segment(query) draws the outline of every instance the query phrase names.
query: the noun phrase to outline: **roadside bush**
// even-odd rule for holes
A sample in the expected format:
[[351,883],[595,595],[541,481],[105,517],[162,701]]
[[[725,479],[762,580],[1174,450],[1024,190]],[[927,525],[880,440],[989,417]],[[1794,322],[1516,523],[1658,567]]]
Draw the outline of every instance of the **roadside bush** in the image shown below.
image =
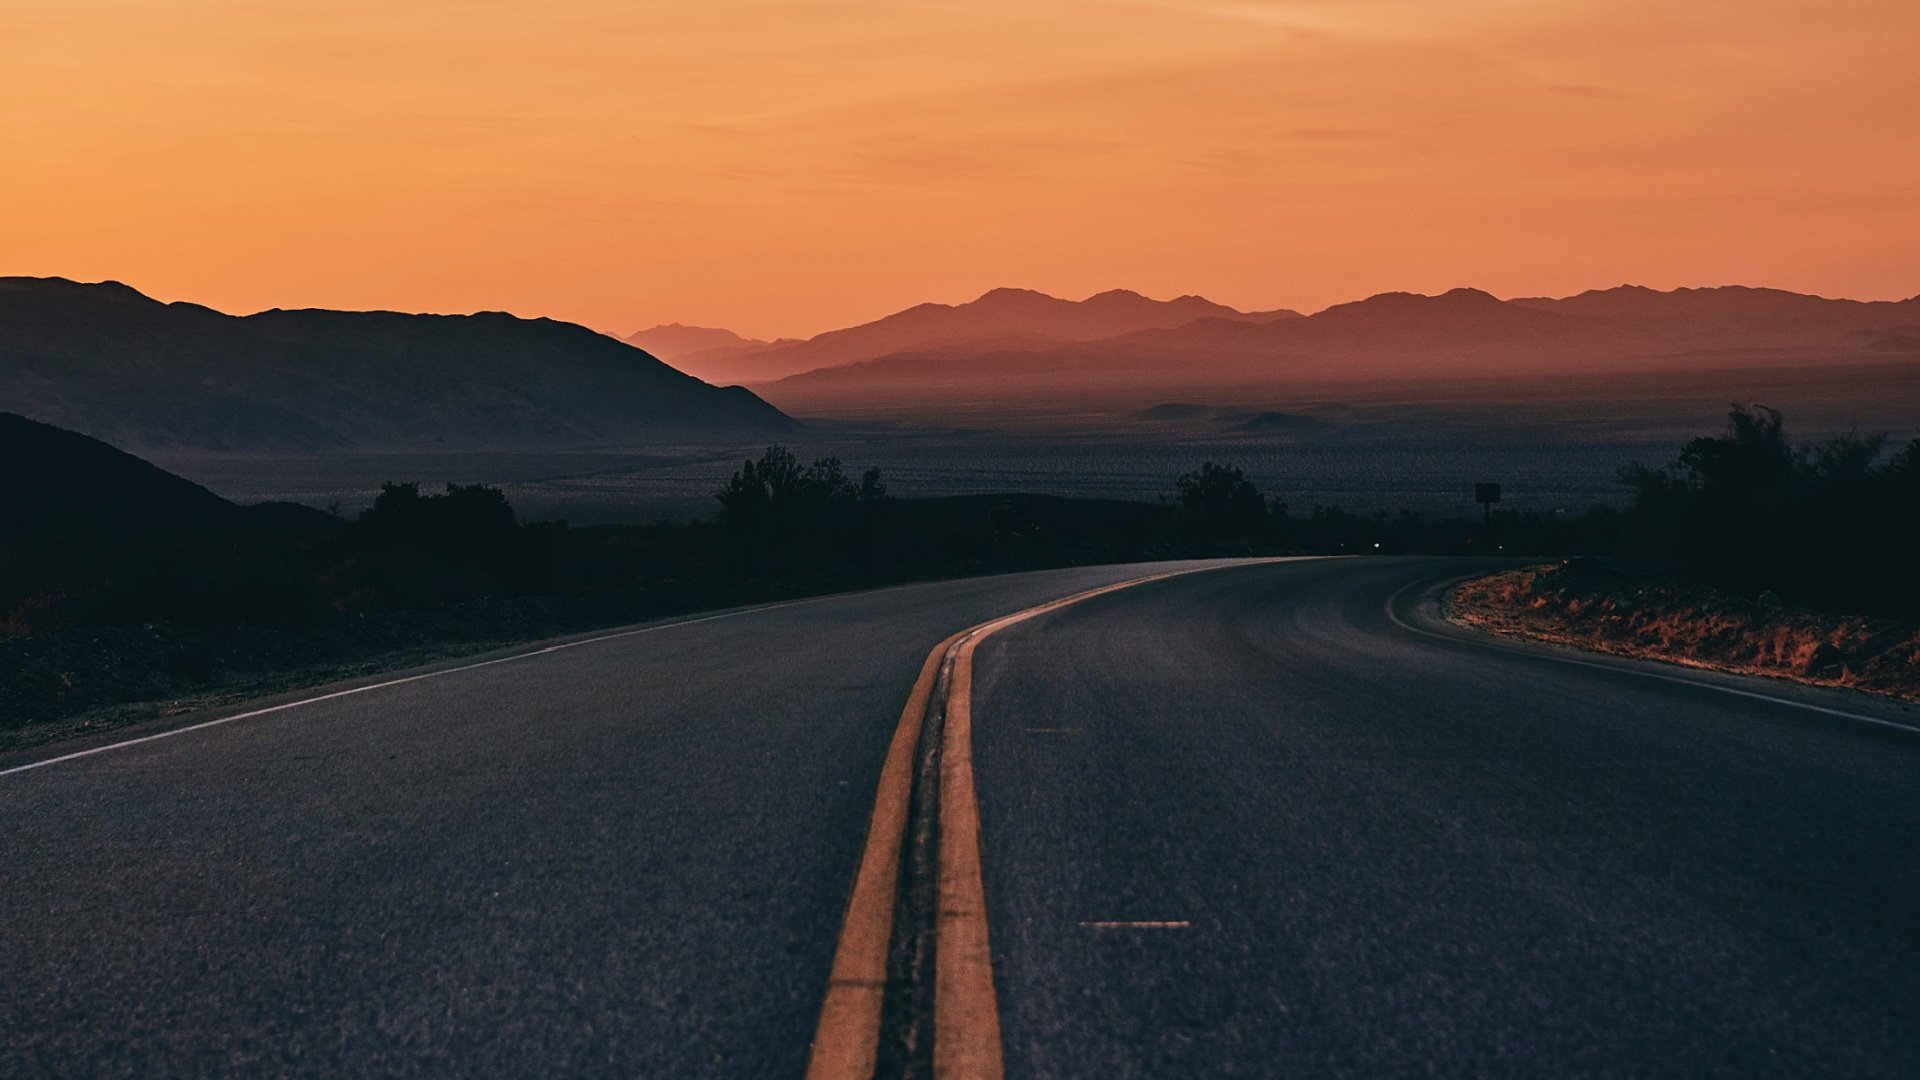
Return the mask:
[[1176,482],[1175,504],[1192,539],[1205,544],[1220,544],[1236,547],[1260,546],[1270,540],[1268,509],[1264,497],[1239,467],[1206,461],[1197,470],[1182,475]]
[[444,495],[421,495],[418,483],[386,483],[374,504],[327,549],[326,584],[337,605],[345,608],[434,606],[488,596],[542,591],[553,579],[553,536],[559,526],[531,529],[521,525],[501,490],[480,485],[447,485]]
[[1668,564],[1694,578],[1751,595],[1767,590],[1805,602],[1862,612],[1885,613],[1920,610],[1920,568],[1913,555],[1920,538],[1920,439],[1893,454],[1885,453],[1885,436],[1843,435],[1813,446],[1793,446],[1778,410],[1735,405],[1723,435],[1694,439],[1666,466],[1628,465],[1621,478],[1634,492],[1624,523],[1623,542],[1633,553]]

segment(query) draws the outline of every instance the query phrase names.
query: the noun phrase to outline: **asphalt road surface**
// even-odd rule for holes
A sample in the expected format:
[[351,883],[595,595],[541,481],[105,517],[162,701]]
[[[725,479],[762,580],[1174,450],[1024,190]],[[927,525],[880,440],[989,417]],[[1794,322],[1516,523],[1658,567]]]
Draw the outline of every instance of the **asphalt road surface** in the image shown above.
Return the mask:
[[[1007,1076],[1490,1075],[1920,1074],[1920,737],[1869,720],[1920,726],[1916,710],[1848,695],[1504,644],[1442,627],[1423,606],[1434,585],[1474,568],[1460,561],[1365,559],[1232,567],[1139,585],[1010,626],[978,646],[972,710],[985,882]],[[0,776],[0,1075],[444,1075],[799,1076],[806,1059],[889,738],[927,652],[955,629],[1156,567],[1059,571],[894,589],[704,618],[325,700]]]

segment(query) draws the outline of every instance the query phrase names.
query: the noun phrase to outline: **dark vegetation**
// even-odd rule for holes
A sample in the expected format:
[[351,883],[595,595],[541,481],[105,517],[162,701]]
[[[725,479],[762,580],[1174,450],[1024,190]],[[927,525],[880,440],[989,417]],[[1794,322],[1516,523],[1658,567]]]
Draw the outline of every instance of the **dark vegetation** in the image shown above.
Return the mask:
[[1151,559],[1289,553],[1615,553],[1717,586],[1868,614],[1910,612],[1920,605],[1912,548],[1920,518],[1920,443],[1889,454],[1878,438],[1847,438],[1795,449],[1772,411],[1735,409],[1725,435],[1695,440],[1666,468],[1628,467],[1631,508],[1572,516],[1499,512],[1492,523],[1316,508],[1303,514],[1265,497],[1239,468],[1210,462],[1177,479],[1160,503],[1005,494],[910,500],[890,496],[877,468],[854,477],[834,458],[804,464],[778,446],[742,466],[721,491],[714,519],[674,524],[576,527],[520,521],[499,490],[475,485],[425,493],[416,483],[386,484],[373,506],[353,521],[287,503],[242,507],[90,438],[0,413],[0,729],[142,701],[205,697],[210,686],[250,694],[436,655],[707,608],[964,574]]
[[1845,436],[1798,448],[1790,442],[1778,411],[1735,407],[1723,435],[1689,441],[1675,461],[1661,468],[1632,465],[1621,471],[1634,499],[1611,533],[1622,558],[1573,558],[1557,566],[1517,569],[1460,585],[1449,598],[1453,618],[1486,630],[1621,654],[1858,689],[1920,701],[1920,584],[1914,558],[1920,527],[1920,439],[1890,453],[1883,437]]
[[1635,495],[1616,540],[1622,552],[1665,565],[1695,580],[1750,594],[1765,591],[1806,604],[1866,614],[1903,614],[1920,608],[1920,439],[1889,454],[1884,436],[1849,435],[1798,448],[1790,442],[1781,415],[1773,409],[1735,407],[1723,435],[1691,440],[1675,461],[1661,468],[1631,465],[1621,475]]

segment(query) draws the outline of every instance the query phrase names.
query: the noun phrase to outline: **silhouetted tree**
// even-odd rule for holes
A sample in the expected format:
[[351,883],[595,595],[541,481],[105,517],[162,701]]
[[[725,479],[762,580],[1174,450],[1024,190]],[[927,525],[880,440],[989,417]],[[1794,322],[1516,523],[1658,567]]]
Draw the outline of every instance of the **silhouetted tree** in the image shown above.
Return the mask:
[[1920,451],[1911,446],[1887,458],[1884,436],[1845,435],[1810,447],[1794,448],[1776,409],[1734,406],[1724,434],[1690,441],[1675,461],[1658,469],[1635,463],[1622,470],[1622,480],[1634,490],[1623,533],[1629,546],[1705,580],[1750,592],[1766,589],[1864,612],[1920,607],[1920,581],[1911,552],[1920,523],[1920,483],[1913,474]]
[[869,469],[857,482],[847,476],[838,457],[825,457],[804,468],[786,447],[769,446],[758,460],[746,460],[717,495],[723,523],[735,528],[759,528],[802,527],[820,524],[837,508],[856,503],[877,502],[887,497],[879,468]]
[[1719,559],[1723,578],[1744,585],[1766,576],[1761,569],[1778,561],[1778,552],[1762,550],[1780,542],[1779,525],[1789,497],[1789,487],[1800,459],[1786,438],[1783,421],[1777,409],[1736,405],[1731,409],[1727,428],[1723,436],[1695,438],[1684,446],[1675,462],[1656,468],[1634,463],[1622,468],[1621,480],[1634,490],[1633,511],[1640,541],[1653,553],[1668,556],[1690,565],[1704,565],[1711,557]]
[[444,495],[421,495],[418,483],[383,483],[380,495],[334,546],[341,589],[375,595],[384,603],[403,606],[451,602],[493,593],[536,591],[551,580],[551,533],[545,529],[534,533],[523,529],[502,490],[481,485],[447,485]]
[[1176,504],[1191,529],[1201,536],[1216,539],[1227,537],[1257,537],[1264,533],[1267,525],[1267,508],[1263,496],[1239,467],[1207,461],[1198,470],[1182,475],[1176,482]]

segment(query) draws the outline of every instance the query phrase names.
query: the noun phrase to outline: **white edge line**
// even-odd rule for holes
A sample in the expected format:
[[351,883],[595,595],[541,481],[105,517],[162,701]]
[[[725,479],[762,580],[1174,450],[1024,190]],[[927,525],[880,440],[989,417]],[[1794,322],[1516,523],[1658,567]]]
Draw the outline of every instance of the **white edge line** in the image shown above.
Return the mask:
[[530,658],[587,645],[681,627],[841,598],[846,594],[804,598],[633,628],[555,644],[508,655],[354,687],[209,720],[7,768],[0,770],[2,777],[239,721],[367,692]]
[[1190,920],[1082,920],[1079,925],[1084,928],[1093,929],[1190,929],[1192,924]]
[[[851,595],[871,595],[940,582],[912,582],[883,588],[802,598],[627,629],[547,646],[479,662],[470,663],[354,687],[209,720],[2,769],[0,777],[7,776],[244,720],[362,693],[535,657],[582,646],[697,624],[845,598]],[[1226,563],[1216,566],[1193,569],[1214,569],[1236,564]]]
[[[1417,581],[1402,587],[1388,598],[1384,610],[1389,620],[1403,629],[1429,637],[1468,646],[1539,658],[1601,671],[1635,676],[1804,710],[1838,718],[1920,735],[1920,728],[1894,721],[1744,689],[1722,685],[1712,681],[1643,669],[1641,665],[1659,663],[1656,659],[1622,658],[1616,663],[1603,663],[1572,656],[1564,656],[1525,639],[1516,642],[1488,634],[1492,641],[1477,641],[1465,635],[1486,632],[1464,631],[1460,637],[1409,624],[1397,615],[1393,607],[1407,591],[1424,583]],[[1440,587],[1451,586],[1475,574],[1441,583]],[[1724,674],[1736,677],[1755,678],[1729,672]]]

